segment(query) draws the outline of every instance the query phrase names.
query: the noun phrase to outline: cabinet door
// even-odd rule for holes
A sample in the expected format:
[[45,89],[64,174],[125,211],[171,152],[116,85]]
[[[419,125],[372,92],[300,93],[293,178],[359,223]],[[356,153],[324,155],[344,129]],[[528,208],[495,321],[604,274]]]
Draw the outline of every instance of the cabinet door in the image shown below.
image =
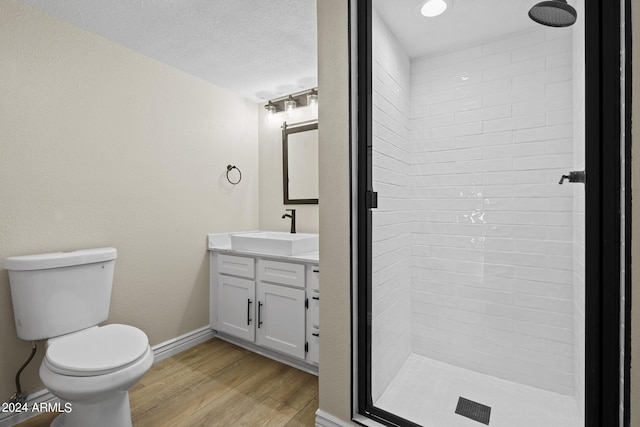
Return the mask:
[[255,338],[255,282],[250,280],[227,276],[223,275],[219,275],[218,288],[218,330],[253,342]]
[[319,309],[320,297],[319,290],[315,289],[316,290],[307,291],[308,306],[306,323],[307,322],[307,336],[308,347],[307,360],[308,362],[318,364],[319,350]]
[[305,293],[303,289],[296,289],[259,282],[257,288],[258,311],[257,318],[257,343],[301,359],[305,359]]
[[315,327],[309,328],[309,332],[307,338],[308,345],[307,362],[312,363],[318,365],[319,363],[319,328]]
[[307,266],[307,289],[315,290],[319,290],[319,266],[315,265]]

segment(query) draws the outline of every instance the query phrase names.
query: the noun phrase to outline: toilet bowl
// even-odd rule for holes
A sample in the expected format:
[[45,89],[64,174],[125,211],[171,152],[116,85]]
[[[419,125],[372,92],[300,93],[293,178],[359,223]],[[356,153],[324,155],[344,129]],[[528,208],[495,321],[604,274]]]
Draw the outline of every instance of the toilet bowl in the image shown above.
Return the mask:
[[40,378],[53,395],[68,403],[69,411],[58,416],[51,425],[55,427],[85,427],[89,426],[102,427],[131,427],[131,421],[128,391],[149,369],[153,361],[153,354],[145,334],[138,329],[127,325],[113,324],[100,327],[94,327],[66,336],[50,339],[47,344],[47,352],[40,368]]
[[3,266],[8,272],[17,334],[21,339],[31,341],[47,339],[46,354],[40,368],[40,378],[51,393],[65,402],[65,411],[50,424],[55,427],[132,427],[128,391],[150,368],[154,357],[144,332],[132,326],[118,324],[98,325],[106,321],[108,317],[117,249],[113,248],[98,248],[74,251],[9,257],[3,260]]

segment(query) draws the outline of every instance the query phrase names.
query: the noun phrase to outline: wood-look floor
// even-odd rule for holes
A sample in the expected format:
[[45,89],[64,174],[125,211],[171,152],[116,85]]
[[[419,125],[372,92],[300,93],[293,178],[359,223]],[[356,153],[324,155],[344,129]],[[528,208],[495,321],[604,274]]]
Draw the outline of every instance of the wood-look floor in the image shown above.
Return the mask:
[[[130,391],[132,419],[134,427],[160,427],[263,426],[313,426],[315,422],[315,412],[318,407],[318,382],[315,376],[264,357],[215,338],[156,364],[149,371]],[[17,425],[21,427],[47,427],[57,414],[45,413]]]

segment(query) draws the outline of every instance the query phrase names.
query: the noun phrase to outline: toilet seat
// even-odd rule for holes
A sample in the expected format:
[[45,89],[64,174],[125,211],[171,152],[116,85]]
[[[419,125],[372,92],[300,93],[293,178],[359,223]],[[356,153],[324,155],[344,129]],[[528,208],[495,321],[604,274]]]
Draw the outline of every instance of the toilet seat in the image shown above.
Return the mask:
[[44,362],[51,371],[64,375],[73,376],[94,376],[107,374],[124,368],[136,362],[144,356],[149,346],[146,334],[137,328],[127,325],[111,324],[105,326],[89,329],[85,331],[57,339],[51,342],[47,350]]

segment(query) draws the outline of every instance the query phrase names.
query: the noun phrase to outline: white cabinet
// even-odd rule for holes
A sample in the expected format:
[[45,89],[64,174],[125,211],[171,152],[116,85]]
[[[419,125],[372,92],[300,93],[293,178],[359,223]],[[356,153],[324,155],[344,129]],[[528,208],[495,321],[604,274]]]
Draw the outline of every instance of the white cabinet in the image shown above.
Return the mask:
[[223,275],[220,275],[218,282],[218,330],[238,337],[246,340],[253,341],[255,337],[255,329],[254,325],[255,311],[255,282],[251,280]]
[[300,361],[304,366],[318,365],[319,331],[319,293],[318,266],[302,263],[257,256],[248,256],[214,252],[212,256],[211,291],[212,327],[224,336],[236,337],[251,344],[256,350],[267,349]]
[[307,288],[306,292],[307,298],[307,312],[306,317],[307,329],[306,333],[307,345],[307,354],[306,358],[307,362],[317,365],[319,364],[319,342],[320,338],[319,311],[320,300],[319,279],[319,266],[311,265],[307,267]]
[[305,359],[305,290],[297,289],[260,282],[257,287],[258,314],[257,319],[257,344],[265,346],[301,359]]

